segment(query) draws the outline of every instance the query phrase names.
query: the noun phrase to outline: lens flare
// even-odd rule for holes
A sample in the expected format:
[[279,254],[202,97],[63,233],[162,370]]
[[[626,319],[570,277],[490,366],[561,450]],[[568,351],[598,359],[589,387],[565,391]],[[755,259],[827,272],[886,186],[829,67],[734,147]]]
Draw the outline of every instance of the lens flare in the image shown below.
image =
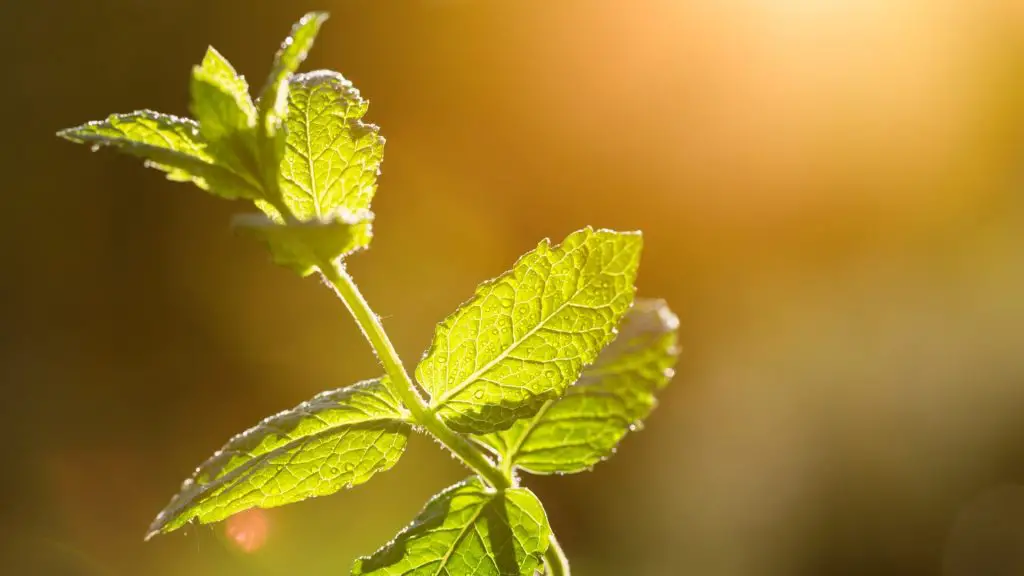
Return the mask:
[[269,520],[265,511],[258,509],[251,509],[232,516],[226,521],[224,530],[226,537],[242,551],[246,553],[254,553],[264,546],[268,538],[269,526]]

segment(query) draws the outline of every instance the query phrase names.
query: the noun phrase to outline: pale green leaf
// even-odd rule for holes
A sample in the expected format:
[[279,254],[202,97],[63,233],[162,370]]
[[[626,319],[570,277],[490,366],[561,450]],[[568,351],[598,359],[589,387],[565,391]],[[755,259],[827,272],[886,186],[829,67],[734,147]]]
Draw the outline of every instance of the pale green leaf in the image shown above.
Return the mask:
[[246,82],[223,56],[212,47],[209,47],[201,65],[194,67],[191,82],[191,110],[199,121],[201,133],[209,141],[216,141],[239,132],[251,132],[256,123],[256,110],[249,94],[249,89]]
[[311,12],[303,16],[293,27],[289,35],[283,42],[277,53],[269,76],[261,92],[258,113],[259,118],[264,124],[263,129],[271,133],[279,127],[287,112],[287,97],[288,81],[305,59],[315,40],[321,26],[329,18],[326,12]]
[[200,133],[198,125],[191,120],[145,110],[127,114],[115,114],[102,121],[96,121],[58,132],[58,136],[74,142],[92,145],[96,149],[104,145],[147,160],[147,165],[168,172],[168,178],[177,181],[190,181],[204,189],[226,198],[259,198],[260,190],[244,178],[224,167],[216,164],[207,151],[207,143]]
[[234,224],[241,233],[254,237],[267,245],[275,263],[289,268],[305,277],[318,269],[369,245],[372,234],[373,214],[368,210],[352,213],[341,207],[325,219],[284,224],[278,223],[263,214],[242,215],[235,218]]
[[378,379],[321,394],[295,408],[270,417],[251,429],[235,437],[200,467],[153,522],[147,537],[177,529],[193,519],[201,523],[215,522],[250,508],[270,508],[336,492],[341,489],[366,482],[376,473],[391,468],[404,451],[410,428],[399,402],[389,391],[386,379]]
[[517,421],[510,429],[477,438],[493,449],[505,463],[539,474],[582,472],[611,456],[623,437],[642,422],[656,406],[655,394],[669,382],[677,356],[677,318],[662,300],[638,299],[625,317],[614,342],[603,350],[595,363],[584,371],[579,381],[568,389],[562,398],[549,402],[531,419]]
[[298,219],[305,220],[327,214],[340,207],[353,211],[369,208],[374,193],[383,153],[384,139],[379,135],[377,126],[362,123],[360,119],[367,112],[368,104],[350,82],[337,73],[326,70],[293,76],[289,89],[287,127],[287,145],[281,165],[281,186],[284,202]]
[[534,494],[526,488],[514,488],[499,492],[485,486],[479,478],[472,478],[443,491],[434,497],[416,519],[391,542],[371,556],[357,559],[351,572],[355,576],[532,576],[541,564],[543,555],[549,544],[550,529],[544,509]]
[[415,376],[432,397],[431,407],[458,432],[487,433],[508,428],[515,420],[532,416],[549,400],[558,398],[614,337],[615,328],[632,303],[642,243],[641,234],[586,228],[567,237],[561,245],[553,246],[546,240],[519,260],[510,271],[478,287],[475,295],[438,326],[431,346],[417,368]]
[[[289,36],[285,39],[276,55],[270,74],[261,92],[257,107],[258,140],[265,181],[277,184],[279,165],[284,155],[286,145],[284,124],[288,109],[289,80],[307,56],[323,23],[329,16],[323,12],[306,13],[293,27]],[[271,191],[271,194],[279,194],[279,191]]]
[[255,134],[256,110],[248,92],[248,86],[244,79],[238,75],[228,61],[210,46],[201,65],[194,67],[191,82],[191,110],[199,121],[200,131],[208,143],[207,151],[216,163],[228,167],[234,172],[244,176],[259,187],[261,177],[257,162],[257,144]]

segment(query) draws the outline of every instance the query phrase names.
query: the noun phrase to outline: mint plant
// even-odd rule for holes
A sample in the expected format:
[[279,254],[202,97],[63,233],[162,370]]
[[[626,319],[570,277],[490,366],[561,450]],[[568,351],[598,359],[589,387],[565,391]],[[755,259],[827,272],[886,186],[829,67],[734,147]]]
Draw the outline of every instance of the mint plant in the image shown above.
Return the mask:
[[198,468],[151,524],[146,538],[178,529],[189,522],[212,523],[253,507],[270,508],[360,485],[398,463],[413,430],[433,436],[471,470],[473,476],[434,495],[416,519],[380,550],[353,563],[353,575],[568,575],[569,567],[539,499],[520,483],[519,473],[564,474],[586,471],[611,455],[628,431],[638,428],[655,406],[655,394],[669,382],[676,359],[676,318],[662,300],[633,299],[642,243],[641,233],[584,228],[555,245],[544,239],[503,274],[480,285],[473,296],[437,326],[432,343],[416,367],[414,381],[344,264],[349,256],[368,247],[372,238],[372,203],[385,144],[377,126],[361,121],[369,106],[349,81],[335,71],[297,72],[327,15],[313,12],[300,19],[282,45],[257,100],[252,101],[246,80],[212,47],[191,74],[191,107],[195,120],[149,111],[119,114],[58,133],[65,139],[136,155],[174,181],[189,182],[222,198],[251,200],[260,212],[236,217],[235,229],[265,244],[273,261],[305,277],[317,272],[343,302],[363,332],[384,370],[379,377],[327,392],[265,420],[233,438]]

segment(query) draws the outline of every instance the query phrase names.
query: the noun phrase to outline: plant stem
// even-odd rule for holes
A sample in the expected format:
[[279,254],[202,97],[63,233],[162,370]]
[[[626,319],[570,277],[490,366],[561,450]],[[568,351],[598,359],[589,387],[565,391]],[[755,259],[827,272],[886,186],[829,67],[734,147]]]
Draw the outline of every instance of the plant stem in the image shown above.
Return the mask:
[[549,546],[545,554],[546,576],[571,576],[568,560],[563,550],[557,540],[553,532],[549,535]]
[[383,327],[378,316],[374,313],[354,282],[341,263],[335,262],[330,265],[320,266],[321,273],[349,310],[371,345],[390,380],[392,389],[400,398],[416,422],[440,441],[466,465],[497,489],[511,488],[511,482],[482,452],[465,438],[452,430],[433,412],[417,390]]

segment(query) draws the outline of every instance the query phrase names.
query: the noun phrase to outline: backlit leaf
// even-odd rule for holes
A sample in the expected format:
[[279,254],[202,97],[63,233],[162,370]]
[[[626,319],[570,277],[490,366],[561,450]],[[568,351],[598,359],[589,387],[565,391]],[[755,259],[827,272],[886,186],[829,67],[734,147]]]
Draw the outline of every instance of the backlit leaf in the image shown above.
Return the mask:
[[497,491],[485,486],[479,478],[472,478],[435,495],[416,519],[391,542],[371,556],[356,560],[351,573],[355,576],[532,576],[541,563],[549,541],[550,530],[545,512],[539,500],[526,487]]
[[249,508],[270,508],[336,492],[341,489],[366,482],[376,473],[391,468],[404,452],[410,428],[399,402],[389,391],[386,379],[377,379],[321,394],[295,408],[269,417],[256,426],[233,438],[197,470],[151,525],[147,538],[159,533],[172,531],[194,519],[200,523],[216,522]]
[[253,130],[256,122],[256,110],[249,94],[249,88],[244,78],[240,77],[228,61],[213,48],[209,47],[201,65],[194,67],[191,84],[191,110],[198,120],[202,134],[208,141],[215,141],[237,132]]
[[542,474],[580,472],[611,456],[622,438],[648,416],[656,405],[655,393],[668,383],[678,355],[676,343],[678,320],[662,300],[638,299],[623,321],[616,340],[601,352],[595,364],[585,369],[579,381],[568,389],[562,398],[549,402],[531,419],[517,421],[510,429],[477,438],[493,449],[502,460],[530,472]]
[[281,186],[284,202],[299,220],[322,217],[341,207],[353,211],[368,209],[376,188],[376,182],[383,154],[384,139],[380,136],[377,127],[360,121],[369,106],[350,82],[338,73],[327,71],[317,71],[294,76],[290,82],[287,121],[287,144],[281,166]]
[[147,160],[147,165],[168,172],[168,178],[177,181],[190,181],[204,189],[226,198],[259,198],[260,190],[244,178],[225,167],[215,164],[207,150],[207,143],[200,133],[198,124],[191,120],[149,111],[140,111],[128,114],[115,114],[102,121],[96,121],[58,132],[58,136],[74,142],[92,145],[95,149],[104,145]]
[[642,243],[640,233],[585,229],[569,235],[560,245],[552,246],[547,240],[521,258],[510,271],[479,286],[473,297],[437,326],[432,345],[417,368],[415,376],[432,397],[431,406],[449,425],[460,432],[487,433],[505,429],[518,419],[531,417],[549,400],[558,398],[614,337],[615,329],[632,303]]
[[[270,74],[260,94],[257,110],[257,135],[259,156],[264,172],[264,180],[276,187],[278,183],[279,166],[285,152],[285,121],[288,111],[289,80],[307,56],[323,23],[329,16],[323,12],[311,12],[302,17],[293,27],[289,36],[285,39],[276,55]],[[281,192],[275,189],[267,192],[274,197]]]

